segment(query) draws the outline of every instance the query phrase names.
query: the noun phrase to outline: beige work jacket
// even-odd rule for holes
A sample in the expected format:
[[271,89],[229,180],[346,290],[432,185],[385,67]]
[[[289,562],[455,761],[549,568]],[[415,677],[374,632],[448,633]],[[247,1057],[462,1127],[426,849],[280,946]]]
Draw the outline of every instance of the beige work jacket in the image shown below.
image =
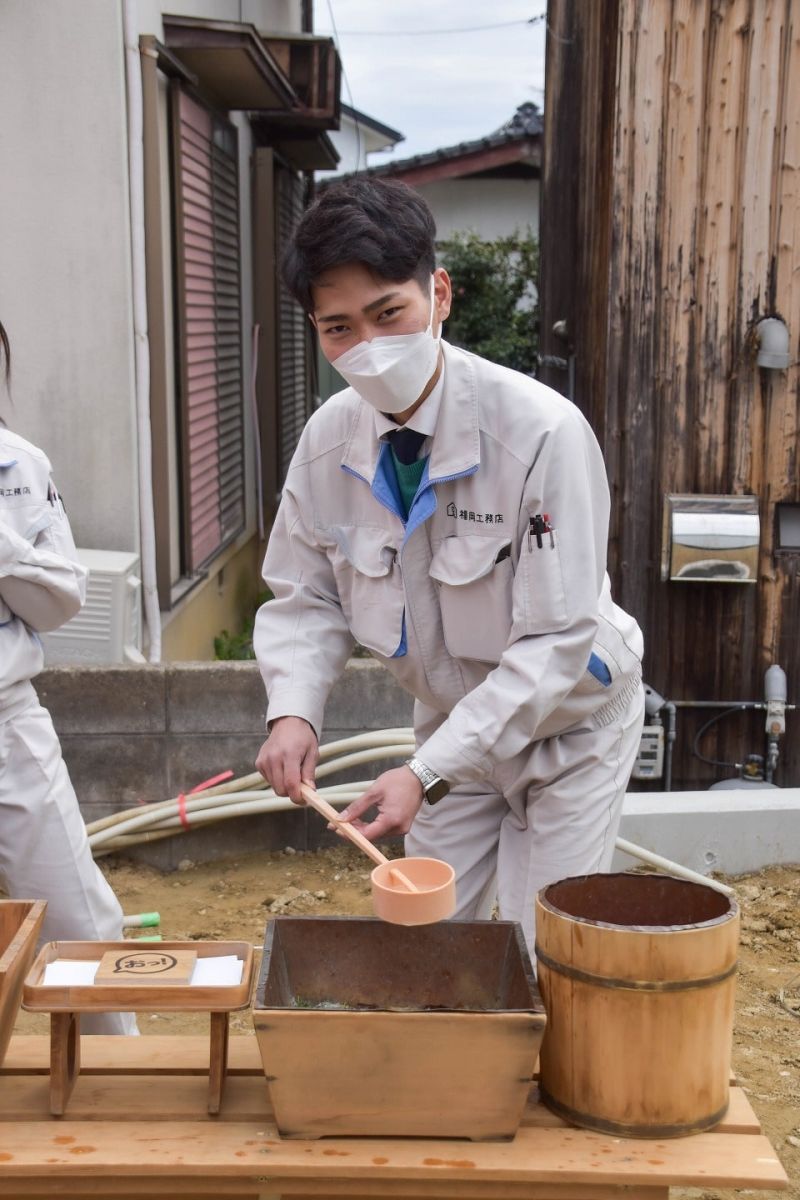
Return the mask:
[[406,523],[400,514],[388,447],[377,438],[374,411],[350,388],[332,397],[309,419],[291,464],[264,563],[264,577],[274,596],[258,612],[254,643],[269,698],[267,721],[290,714],[306,719],[319,734],[327,695],[357,641],[369,649],[423,706],[443,716],[440,725],[418,750],[424,762],[452,784],[484,778],[538,739],[562,732],[592,714],[604,725],[622,711],[640,685],[641,634],[635,621],[612,602],[605,568],[609,498],[603,458],[590,428],[575,405],[540,383],[445,344],[444,391],[426,470]]

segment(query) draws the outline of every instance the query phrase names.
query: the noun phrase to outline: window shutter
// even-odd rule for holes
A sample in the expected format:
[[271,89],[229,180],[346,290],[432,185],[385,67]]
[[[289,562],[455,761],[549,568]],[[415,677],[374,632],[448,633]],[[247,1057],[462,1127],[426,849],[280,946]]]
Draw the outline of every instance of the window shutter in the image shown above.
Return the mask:
[[216,140],[212,148],[214,195],[214,225],[215,303],[217,334],[217,383],[219,407],[219,469],[221,534],[224,542],[234,536],[244,527],[244,455],[240,251],[238,178],[235,136],[232,131],[230,152]]
[[[285,478],[291,459],[311,410],[307,371],[307,318],[300,307],[290,294],[281,277],[278,283],[278,315],[279,335],[278,339],[279,425],[279,476],[281,484]],[[281,258],[303,213],[303,183],[299,176],[284,168],[276,170],[277,217],[279,254]]]
[[238,182],[235,129],[177,89],[176,168],[176,243],[179,287],[181,443],[185,569],[194,574],[244,527],[243,399],[242,394]]

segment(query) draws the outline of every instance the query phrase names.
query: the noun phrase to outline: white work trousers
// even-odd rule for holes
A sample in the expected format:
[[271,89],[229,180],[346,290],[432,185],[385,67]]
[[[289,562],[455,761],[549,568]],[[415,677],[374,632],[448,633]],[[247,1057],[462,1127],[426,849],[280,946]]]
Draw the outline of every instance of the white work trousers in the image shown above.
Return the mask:
[[459,786],[433,806],[424,803],[405,841],[406,855],[436,857],[451,863],[456,873],[457,901],[454,919],[472,920],[489,919],[496,901],[500,919],[520,922],[532,957],[535,938],[535,898],[541,887],[570,876],[609,871],[620,820],[624,795],[640,740],[644,711],[643,691],[640,687],[618,719],[603,727],[595,727],[590,718],[577,729],[533,743],[522,761],[500,765],[493,780]]
[[[41,940],[119,940],[122,936],[122,911],[115,895],[93,859],[78,802],[62,757],[59,741],[48,711],[35,702],[0,725],[0,880],[11,898],[47,900]],[[132,1013],[85,1014],[81,1018],[81,1032],[100,1034],[136,1034],[138,1030]]]

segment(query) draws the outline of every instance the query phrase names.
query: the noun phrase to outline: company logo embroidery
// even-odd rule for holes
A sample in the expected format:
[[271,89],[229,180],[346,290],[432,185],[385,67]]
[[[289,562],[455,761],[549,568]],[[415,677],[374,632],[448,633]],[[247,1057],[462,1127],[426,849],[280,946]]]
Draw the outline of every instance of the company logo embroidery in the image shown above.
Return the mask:
[[447,515],[455,519],[477,523],[494,524],[498,525],[504,523],[503,513],[482,513],[464,509],[459,509],[452,500],[446,507]]

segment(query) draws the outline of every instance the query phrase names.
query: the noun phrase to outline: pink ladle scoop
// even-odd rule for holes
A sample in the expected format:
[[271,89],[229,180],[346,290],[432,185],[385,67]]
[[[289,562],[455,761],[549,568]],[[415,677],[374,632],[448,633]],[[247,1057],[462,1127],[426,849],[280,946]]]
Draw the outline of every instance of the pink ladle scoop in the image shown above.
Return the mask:
[[389,859],[353,825],[342,819],[341,815],[309,785],[301,783],[301,793],[304,800],[355,845],[371,858],[376,865],[371,875],[373,905],[376,916],[393,923],[407,925],[428,924],[451,916],[455,908],[455,875],[451,866],[439,860],[428,858]]

